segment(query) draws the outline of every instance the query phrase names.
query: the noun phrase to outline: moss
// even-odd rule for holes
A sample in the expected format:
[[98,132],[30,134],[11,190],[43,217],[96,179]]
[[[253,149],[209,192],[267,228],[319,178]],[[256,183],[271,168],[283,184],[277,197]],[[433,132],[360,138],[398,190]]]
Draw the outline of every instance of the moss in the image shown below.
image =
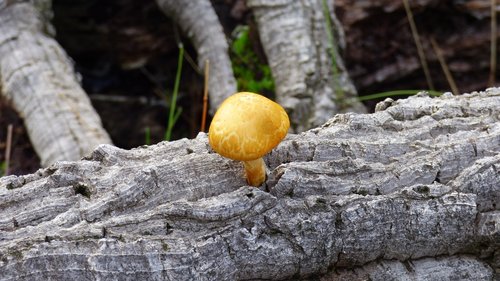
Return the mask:
[[274,82],[269,65],[263,63],[254,50],[251,38],[251,31],[249,26],[238,26],[234,32],[235,36],[231,46],[231,51],[230,53],[234,72],[237,82],[238,89],[242,91],[247,91],[259,93],[274,91]]

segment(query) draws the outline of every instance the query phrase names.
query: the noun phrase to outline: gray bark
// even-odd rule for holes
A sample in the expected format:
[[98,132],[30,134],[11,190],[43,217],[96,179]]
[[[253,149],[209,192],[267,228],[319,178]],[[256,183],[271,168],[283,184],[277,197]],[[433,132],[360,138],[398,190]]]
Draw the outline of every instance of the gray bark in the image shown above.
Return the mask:
[[[248,0],[247,4],[253,11],[258,25],[260,38],[275,80],[277,100],[289,113],[293,129],[298,132],[323,124],[336,113],[349,111],[360,112],[365,112],[363,105],[355,99],[357,93],[347,73],[337,48],[343,44],[342,29],[333,12],[333,5],[328,6],[333,22],[332,29],[339,35],[334,39],[336,46],[331,47],[326,30],[327,23],[322,5],[322,0],[265,0]],[[332,70],[332,63],[333,59],[330,55],[330,48],[336,53],[335,57],[338,70],[336,78]]]
[[[59,160],[77,160],[89,153],[100,144],[112,142],[102,126],[101,121],[81,87],[73,70],[72,63],[66,54],[56,41],[44,32],[47,27],[42,13],[48,10],[38,10],[28,1],[10,1],[2,0],[0,4],[0,83],[2,96],[11,102],[13,106],[23,118],[33,146],[40,158],[42,166],[47,166]],[[50,5],[50,1],[33,1],[40,8]]]
[[492,280],[492,272],[488,265],[470,256],[457,255],[451,257],[425,258],[401,262],[402,261],[389,261],[373,262],[361,267],[350,269],[341,269],[336,272],[329,273],[320,279],[322,281],[360,281],[367,280],[376,281],[399,280],[413,280],[417,281],[424,280],[433,280],[437,281],[444,280],[472,280],[477,281]]
[[156,0],[159,6],[167,16],[173,18],[183,31],[191,40],[198,53],[198,64],[200,69],[204,69],[205,62],[208,58],[210,62],[209,89],[209,96],[210,108],[213,114],[223,100],[236,92],[236,81],[233,74],[231,62],[229,58],[227,40],[217,16],[209,0],[187,0],[183,1],[173,0]]
[[364,280],[496,280],[500,270],[500,88],[459,96],[446,95],[434,99],[421,95],[398,101],[385,100],[374,114],[339,114],[322,126],[298,135],[291,134],[265,158],[270,174],[264,188],[259,189],[246,186],[242,164],[214,154],[209,148],[206,135],[202,133],[195,139],[174,141],[128,151],[104,144],[81,161],[57,163],[32,175],[3,177],[0,183],[0,280],[104,280],[285,280],[289,279]]

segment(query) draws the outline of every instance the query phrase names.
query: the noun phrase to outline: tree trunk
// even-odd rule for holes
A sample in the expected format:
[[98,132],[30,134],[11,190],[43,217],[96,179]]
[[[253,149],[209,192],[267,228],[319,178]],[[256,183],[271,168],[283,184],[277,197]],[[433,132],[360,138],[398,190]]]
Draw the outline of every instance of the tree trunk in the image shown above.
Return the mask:
[[[342,34],[341,27],[337,22],[331,4],[327,11],[322,5],[322,0],[276,0],[270,1],[248,0],[247,4],[253,11],[258,25],[260,38],[268,59],[275,80],[277,100],[289,112],[293,129],[299,132],[322,124],[336,113],[349,111],[360,112],[365,112],[363,105],[355,99],[356,91],[346,72],[342,59],[338,53],[337,47],[343,45],[343,37],[339,36],[330,42],[327,30],[328,20],[324,15],[330,11],[330,15],[333,20],[332,33],[336,31],[337,35]],[[333,71],[332,60],[334,59],[337,71]]]
[[[81,87],[73,70],[70,60],[54,39],[43,33],[47,26],[42,17],[43,11],[38,10],[28,1],[2,1],[0,7],[0,76],[1,94],[8,100],[24,119],[25,124],[32,143],[41,160],[42,166],[47,166],[59,160],[76,160],[89,153],[100,144],[112,142],[102,126],[101,121]],[[37,4],[43,6],[50,6],[50,1],[38,1]]]
[[223,100],[236,92],[236,81],[233,74],[231,62],[229,58],[227,41],[221,25],[213,8],[209,0],[189,0],[185,1],[171,0],[157,0],[157,3],[167,16],[171,17],[182,29],[185,34],[190,38],[198,53],[198,64],[200,69],[204,69],[205,62],[208,58],[210,62],[209,86],[210,106],[213,113],[223,101]]
[[196,139],[173,141],[127,151],[103,144],[86,158],[76,162],[60,162],[30,175],[0,178],[0,280],[43,280],[277,280],[319,278],[327,280],[493,280],[500,277],[500,129],[500,87],[483,92],[454,96],[448,94],[434,99],[421,95],[398,101],[385,100],[374,114],[344,114],[335,116],[322,126],[298,135],[291,134],[265,158],[271,175],[261,189],[246,186],[242,164],[219,156],[209,149],[206,135],[201,132]]

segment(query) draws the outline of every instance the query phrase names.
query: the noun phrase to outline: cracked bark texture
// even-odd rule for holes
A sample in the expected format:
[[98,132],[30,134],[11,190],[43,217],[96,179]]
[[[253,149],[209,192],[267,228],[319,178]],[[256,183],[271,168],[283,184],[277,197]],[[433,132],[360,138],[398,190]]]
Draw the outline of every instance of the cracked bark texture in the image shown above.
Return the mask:
[[93,108],[86,94],[81,87],[74,71],[72,63],[64,51],[56,41],[44,31],[51,28],[47,23],[45,16],[50,12],[50,1],[14,1],[2,0],[0,4],[0,75],[1,95],[12,103],[23,119],[34,148],[41,160],[41,166],[47,166],[59,160],[77,160],[91,152],[100,144],[112,142],[103,128],[99,117]]
[[398,101],[385,100],[374,114],[338,114],[322,126],[297,135],[291,134],[265,158],[270,175],[262,189],[246,186],[242,164],[219,156],[209,149],[206,135],[202,133],[195,139],[186,139],[126,150],[103,144],[83,160],[75,162],[60,162],[30,175],[2,177],[0,184],[0,280],[288,280],[498,280],[500,270],[500,88],[492,88],[483,92],[454,96],[447,94],[436,99],[421,95]]
[[165,14],[173,19],[180,26],[183,31],[191,40],[198,53],[198,65],[200,69],[204,69],[206,59],[210,60],[209,91],[209,96],[210,108],[213,113],[224,100],[237,91],[236,83],[228,53],[228,44],[223,29],[213,8],[209,0],[156,0],[159,6]]
[[[300,132],[322,124],[336,113],[349,111],[360,112],[365,112],[364,106],[355,99],[357,93],[346,71],[341,57],[336,48],[343,45],[342,28],[336,19],[333,9],[332,1],[328,1],[330,15],[333,20],[332,28],[338,37],[334,39],[336,46],[330,47],[327,31],[327,20],[324,15],[322,0],[302,0],[298,1],[290,0],[247,0],[247,4],[252,10],[258,25],[260,38],[275,80],[277,101],[286,109],[289,114],[294,131]],[[333,59],[330,55],[330,48],[334,51],[338,74],[333,73],[332,66]]]

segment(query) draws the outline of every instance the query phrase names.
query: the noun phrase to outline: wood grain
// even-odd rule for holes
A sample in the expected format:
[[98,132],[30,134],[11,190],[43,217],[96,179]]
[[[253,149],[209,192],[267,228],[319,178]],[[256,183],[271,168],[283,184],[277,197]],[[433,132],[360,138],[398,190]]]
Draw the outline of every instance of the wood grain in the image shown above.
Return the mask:
[[74,162],[58,162],[31,175],[2,177],[0,184],[0,280],[100,280],[104,279],[129,280],[322,280],[494,280],[499,277],[500,255],[500,176],[500,88],[492,88],[482,92],[454,96],[447,94],[436,99],[421,95],[398,101],[385,100],[384,109],[372,114],[338,114],[322,126],[297,135],[291,134],[265,158],[269,169],[269,178],[261,189],[246,186],[242,165],[210,151],[205,133],[192,140],[187,139],[128,150],[102,145],[84,159]]

